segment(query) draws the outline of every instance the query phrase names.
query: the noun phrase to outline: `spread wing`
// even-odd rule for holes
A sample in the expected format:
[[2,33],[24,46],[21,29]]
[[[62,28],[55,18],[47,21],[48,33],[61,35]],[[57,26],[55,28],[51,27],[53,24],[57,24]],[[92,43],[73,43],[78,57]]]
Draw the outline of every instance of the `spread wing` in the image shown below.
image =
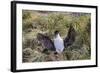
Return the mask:
[[46,47],[45,48],[50,50],[55,51],[54,43],[52,41],[49,37],[40,33],[38,33],[37,36],[38,41],[44,46],[42,47]]
[[68,29],[68,34],[64,40],[64,45],[66,49],[69,45],[70,46],[74,43],[76,35],[76,32],[73,26],[70,26],[69,31]]

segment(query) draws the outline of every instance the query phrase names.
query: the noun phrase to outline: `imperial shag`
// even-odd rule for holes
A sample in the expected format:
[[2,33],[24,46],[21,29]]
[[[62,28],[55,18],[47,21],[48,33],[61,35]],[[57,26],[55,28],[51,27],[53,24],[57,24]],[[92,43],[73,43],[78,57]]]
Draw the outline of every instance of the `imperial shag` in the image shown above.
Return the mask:
[[76,33],[75,29],[71,26],[70,25],[67,36],[66,35],[65,39],[62,39],[59,33],[59,31],[55,31],[55,35],[54,40],[52,40],[46,35],[39,33],[38,32],[37,38],[40,43],[47,49],[52,51],[56,51],[58,53],[62,53],[65,47],[66,48],[71,45],[72,45],[75,40],[76,34]]
[[54,43],[55,49],[56,47],[56,52],[59,53],[61,53],[64,49],[64,44],[63,40],[60,36],[59,31],[55,31]]

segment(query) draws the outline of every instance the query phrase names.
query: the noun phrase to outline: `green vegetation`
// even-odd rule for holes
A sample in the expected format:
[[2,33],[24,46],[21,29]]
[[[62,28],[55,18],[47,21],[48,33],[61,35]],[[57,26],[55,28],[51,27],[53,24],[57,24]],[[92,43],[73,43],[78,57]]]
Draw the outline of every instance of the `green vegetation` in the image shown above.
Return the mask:
[[[91,44],[90,46],[91,40],[91,35],[90,37],[91,33],[90,34],[91,26],[91,18],[90,20],[91,14],[87,13],[80,13],[64,12],[49,12],[39,11],[23,10],[22,15],[23,13],[22,20],[22,25],[23,29],[22,27],[23,32],[22,36],[23,40],[22,39],[23,43],[22,41],[23,47],[23,62],[36,62],[53,61],[70,60],[82,60],[91,59]],[[70,25],[72,25],[75,29],[77,33],[76,40],[73,45],[67,48],[65,48],[64,52],[60,55],[56,56],[58,55],[51,54],[54,52],[50,51],[46,52],[48,53],[42,53],[43,49],[43,46],[38,42],[36,38],[37,34],[38,33],[42,33],[47,35],[50,36],[51,39],[53,39],[54,33],[55,30],[59,30],[62,38],[66,38],[64,37],[66,36]]]

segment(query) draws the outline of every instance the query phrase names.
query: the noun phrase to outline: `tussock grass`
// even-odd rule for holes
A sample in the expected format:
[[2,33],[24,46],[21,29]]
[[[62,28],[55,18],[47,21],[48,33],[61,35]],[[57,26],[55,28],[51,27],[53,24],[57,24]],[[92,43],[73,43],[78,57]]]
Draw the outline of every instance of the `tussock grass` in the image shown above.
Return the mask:
[[[85,13],[80,13],[64,12],[51,12],[35,11],[27,10],[23,10],[22,14],[23,14],[22,18],[23,34],[22,32],[23,37],[22,35],[23,41],[22,39],[23,49],[22,47],[23,51],[22,50],[23,54],[23,60],[24,64],[26,62],[40,62],[55,61],[70,60],[68,61],[73,60],[82,60],[91,59],[91,49],[90,45],[91,41],[90,38],[91,40],[90,26],[91,28],[91,18],[90,20],[91,14]],[[70,25],[72,25],[75,29],[77,33],[76,40],[73,45],[67,48],[66,47],[62,54],[55,55],[52,51],[47,51],[44,53],[43,54],[44,47],[38,42],[36,37],[37,35],[37,33],[42,33],[47,35],[50,36],[51,39],[53,39],[54,35],[54,31],[57,30],[59,30],[62,38],[66,38],[64,37],[67,36],[67,33]]]

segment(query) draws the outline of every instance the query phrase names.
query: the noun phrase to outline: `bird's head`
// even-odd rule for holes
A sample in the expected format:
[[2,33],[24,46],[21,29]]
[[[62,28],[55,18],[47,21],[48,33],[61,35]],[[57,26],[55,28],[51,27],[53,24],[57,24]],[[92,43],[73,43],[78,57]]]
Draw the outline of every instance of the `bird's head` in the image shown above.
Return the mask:
[[57,29],[54,33],[55,35],[59,34],[59,31]]
[[59,34],[59,31],[57,29],[54,33],[55,37]]

